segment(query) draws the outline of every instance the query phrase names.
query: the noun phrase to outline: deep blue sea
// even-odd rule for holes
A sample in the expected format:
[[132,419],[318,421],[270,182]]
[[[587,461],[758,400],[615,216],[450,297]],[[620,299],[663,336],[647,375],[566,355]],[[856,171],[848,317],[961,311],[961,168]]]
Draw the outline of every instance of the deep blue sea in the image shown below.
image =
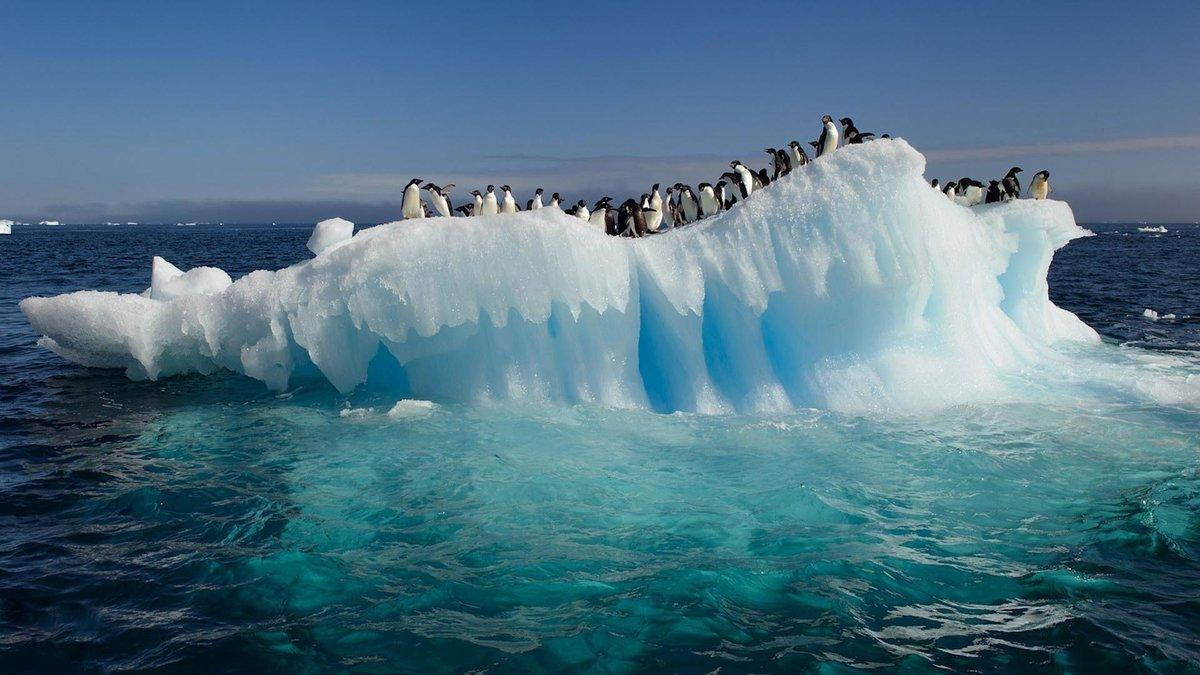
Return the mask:
[[[1200,671],[1200,415],[1188,409],[1138,404],[964,406],[921,416],[874,420],[812,410],[772,418],[657,414],[590,407],[440,406],[396,419],[380,395],[311,385],[279,395],[235,374],[132,383],[121,373],[82,369],[40,348],[16,304],[21,298],[85,289],[136,292],[148,287],[151,255],[161,255],[182,268],[215,264],[235,276],[307,259],[308,226],[22,226],[0,241],[0,673],[97,671],[236,672],[650,671],[654,672],[881,671]],[[1074,241],[1058,253],[1050,274],[1051,296],[1115,343],[1200,357],[1200,225],[1167,225],[1165,234],[1129,225],[1088,225],[1099,235]]]

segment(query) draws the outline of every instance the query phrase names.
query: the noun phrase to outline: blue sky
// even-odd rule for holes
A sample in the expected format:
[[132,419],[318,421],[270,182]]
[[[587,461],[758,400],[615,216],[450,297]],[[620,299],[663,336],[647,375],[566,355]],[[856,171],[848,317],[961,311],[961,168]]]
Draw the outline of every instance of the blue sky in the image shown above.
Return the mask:
[[929,156],[929,176],[999,177],[1011,164],[1053,171],[1056,195],[1071,201],[1080,220],[1200,220],[1200,46],[1200,4],[1038,3],[765,3],[430,3],[0,2],[5,27],[0,57],[0,216],[80,220],[309,220],[345,212],[362,220],[385,218],[409,176],[457,183],[459,197],[478,184],[509,182],[521,192],[540,184],[574,198],[645,190],[649,183],[713,178],[732,157],[763,165],[762,148],[817,137],[820,115],[853,116],[861,129],[902,136]]

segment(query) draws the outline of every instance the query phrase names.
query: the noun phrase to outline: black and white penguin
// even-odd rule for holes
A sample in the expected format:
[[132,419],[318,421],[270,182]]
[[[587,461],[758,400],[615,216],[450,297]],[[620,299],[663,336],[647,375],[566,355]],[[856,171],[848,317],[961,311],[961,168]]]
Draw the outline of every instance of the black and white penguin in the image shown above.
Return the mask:
[[758,178],[756,182],[758,189],[765,187],[770,184],[771,180],[767,173],[766,168],[762,168],[754,175]]
[[720,179],[714,187],[714,190],[721,210],[727,210],[732,204],[732,200],[728,188],[728,184],[726,180]]
[[699,216],[699,205],[696,197],[690,186],[682,184],[677,184],[677,188],[679,192],[679,206],[682,218],[684,224],[693,222],[697,220]]
[[648,232],[648,225],[645,219],[646,209],[636,201],[628,198],[620,207],[618,215],[617,232],[620,236],[633,237],[644,237]]
[[534,197],[529,202],[528,210],[534,210],[543,208],[542,196],[544,192],[543,188],[539,187],[535,191]]
[[[434,208],[439,215],[445,217],[450,217],[453,212],[449,201],[444,194],[444,189],[432,183],[426,183],[421,189],[428,191],[428,197]],[[451,183],[447,188],[454,187]]]
[[935,178],[933,179],[932,179],[930,184],[931,188],[935,189],[936,190],[941,191],[939,187],[939,179]]
[[1020,198],[1021,188],[1019,179],[1017,174],[1023,171],[1021,167],[1013,166],[1003,178],[1001,183],[1004,194],[1005,200],[1015,200]]
[[589,224],[604,232],[612,234],[608,232],[607,223],[607,214],[611,208],[611,197],[606,196],[596,202],[591,211],[589,218]]
[[472,207],[471,216],[477,216],[482,215],[482,207],[483,201],[482,194],[477,190],[473,190],[469,193],[473,196],[474,201]]
[[773,178],[777,180],[779,176],[786,175],[791,172],[792,166],[791,160],[789,152],[782,149],[777,149],[775,156],[774,163],[777,168],[778,174]]
[[986,191],[985,203],[989,204],[1001,202],[1003,193],[999,181],[991,180]]
[[420,196],[420,185],[423,181],[418,178],[413,178],[406,186],[403,193],[402,204],[402,219],[420,218],[424,217],[423,203]]
[[481,208],[477,211],[481,215],[494,215],[499,213],[499,209],[494,185],[488,185],[485,193],[482,198],[482,203]]
[[862,133],[856,128],[851,118],[845,117],[839,120],[843,127],[843,134],[846,144],[861,144],[864,140],[868,140],[875,135],[872,133]]
[[949,181],[945,186],[942,191],[947,197],[953,201],[957,201],[956,199],[957,195],[956,193],[957,183],[954,181]]
[[708,217],[715,215],[719,210],[717,197],[712,185],[706,182],[698,183],[700,215],[701,218]]
[[670,186],[666,188],[662,206],[663,212],[663,216],[664,230],[672,229],[680,224],[681,216],[678,207],[674,187]]
[[646,214],[647,227],[650,232],[657,232],[661,227],[664,220],[663,199],[659,191],[659,184],[654,184],[651,192],[647,201],[647,205],[651,211]]
[[729,164],[733,170],[737,175],[742,191],[743,198],[747,197],[754,189],[755,177],[753,173],[738,160],[734,160]]
[[790,153],[791,164],[793,169],[797,168],[806,164],[810,161],[806,152],[798,141],[793,140],[788,145]]
[[956,192],[961,195],[962,199],[958,201],[967,206],[974,206],[984,202],[985,196],[985,186],[980,182],[968,177],[963,177],[958,181]]
[[515,213],[519,211],[519,208],[511,192],[511,188],[507,185],[503,185],[501,188],[503,192],[503,196],[500,206],[500,213]]
[[1035,173],[1029,189],[1032,197],[1036,200],[1043,200],[1048,197],[1050,190],[1050,185],[1049,181],[1050,173],[1046,170],[1042,170]]
[[552,194],[550,203],[549,207],[561,210],[561,198],[559,193],[556,192]]
[[587,207],[585,200],[580,199],[574,207],[572,215],[586,222],[590,222],[590,212]]
[[830,115],[824,115],[822,118],[823,129],[820,136],[817,141],[816,151],[816,157],[819,158],[832,152],[837,149],[839,141],[839,132]]

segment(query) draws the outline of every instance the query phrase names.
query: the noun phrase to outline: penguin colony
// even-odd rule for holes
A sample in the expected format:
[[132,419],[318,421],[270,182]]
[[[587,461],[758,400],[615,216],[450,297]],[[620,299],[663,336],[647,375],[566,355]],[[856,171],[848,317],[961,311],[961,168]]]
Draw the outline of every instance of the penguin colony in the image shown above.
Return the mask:
[[[523,207],[525,211],[546,208],[560,209],[612,236],[643,237],[690,224],[729,209],[752,193],[812,161],[801,144],[793,139],[785,148],[766,148],[769,166],[754,171],[736,159],[730,162],[729,167],[714,183],[702,182],[695,187],[677,182],[660,193],[660,184],[654,184],[649,192],[615,205],[611,197],[602,197],[590,209],[583,199],[564,210],[562,197],[556,192],[551,195],[548,204],[544,202],[544,190],[539,187]],[[501,186],[499,196],[494,185],[487,185],[485,193],[471,190],[472,202],[453,208],[450,195],[453,184],[441,186],[414,178],[405,186],[401,211],[404,219],[431,217],[466,217],[523,211],[508,185]],[[1007,201],[1021,197],[1020,167],[1012,167],[1002,180],[991,180],[988,186],[967,176],[941,186],[936,178],[930,185],[963,206]],[[819,139],[809,142],[816,160],[836,150],[840,144],[858,144],[875,139],[875,133],[860,132],[850,117],[840,118],[840,130],[830,115],[823,115]],[[1028,191],[1034,199],[1046,199],[1049,193],[1049,171],[1036,173]],[[422,202],[421,190],[427,194]],[[879,138],[891,138],[887,133]]]

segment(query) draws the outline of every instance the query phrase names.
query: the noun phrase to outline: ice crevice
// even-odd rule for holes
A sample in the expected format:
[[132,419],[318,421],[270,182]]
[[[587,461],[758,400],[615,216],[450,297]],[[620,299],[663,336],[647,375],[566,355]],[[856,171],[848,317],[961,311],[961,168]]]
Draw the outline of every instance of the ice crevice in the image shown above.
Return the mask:
[[554,209],[474,218],[429,218],[384,224],[352,233],[347,221],[327,221],[309,240],[316,257],[278,271],[257,271],[233,282],[213,267],[184,272],[155,263],[155,283],[145,295],[90,291],[22,300],[21,308],[47,348],[84,366],[122,368],[133,379],[232,369],[282,391],[298,378],[322,377],[343,393],[365,384],[394,391],[398,399],[457,401],[516,400],[710,413],[782,411],[804,406],[850,411],[921,409],[1013,395],[1015,377],[1079,367],[1062,344],[1101,347],[1098,333],[1049,301],[1046,276],[1054,251],[1085,232],[1065,202],[1022,200],[970,209],[953,203],[925,183],[923,156],[901,140],[883,140],[847,147],[775,182],[725,213],[679,230],[642,239],[612,238]]

